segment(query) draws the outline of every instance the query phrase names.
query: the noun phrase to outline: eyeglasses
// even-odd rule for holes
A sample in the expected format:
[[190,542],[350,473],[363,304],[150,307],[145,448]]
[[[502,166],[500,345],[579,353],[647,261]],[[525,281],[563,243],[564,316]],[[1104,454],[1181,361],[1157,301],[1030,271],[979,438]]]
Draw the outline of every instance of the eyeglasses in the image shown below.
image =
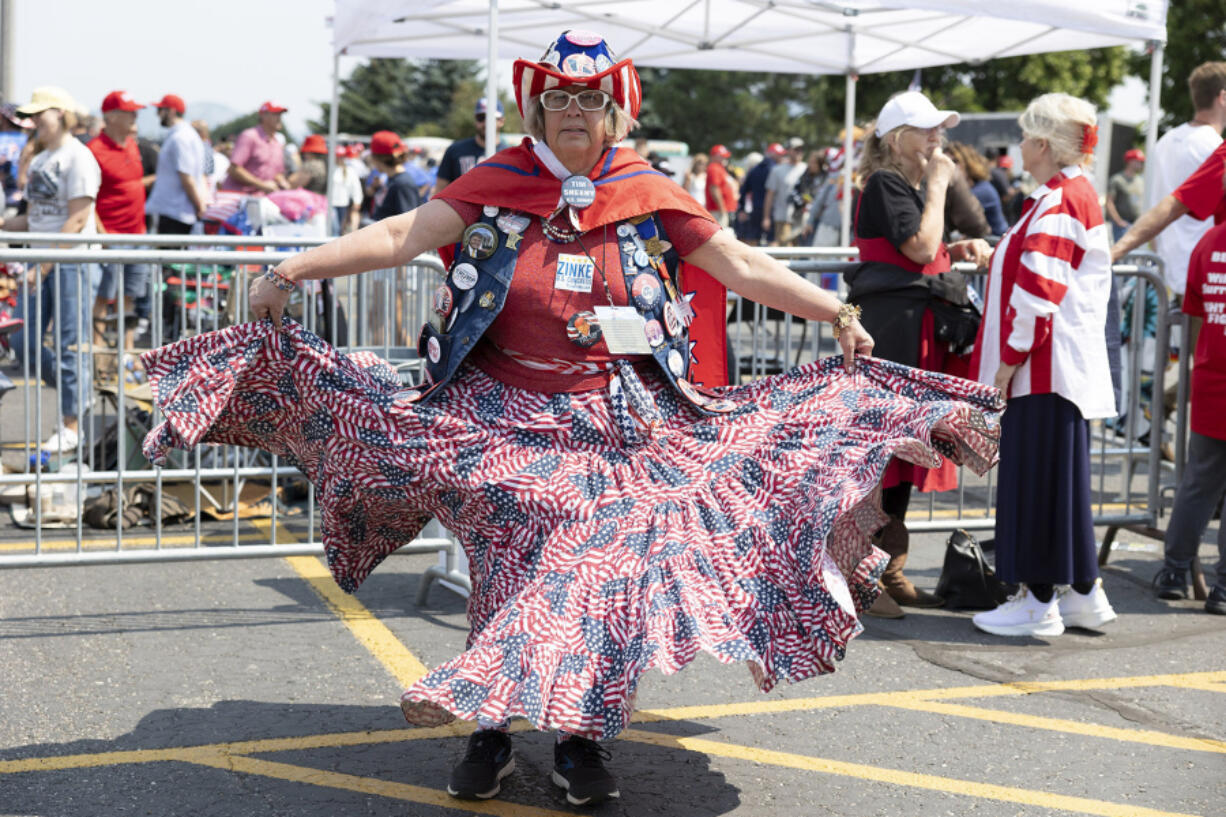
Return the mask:
[[574,93],[558,89],[546,90],[541,95],[541,101],[544,108],[551,111],[562,111],[568,108],[572,98],[577,102],[580,109],[586,111],[598,111],[603,109],[609,104],[610,96],[606,92],[599,90],[584,90]]

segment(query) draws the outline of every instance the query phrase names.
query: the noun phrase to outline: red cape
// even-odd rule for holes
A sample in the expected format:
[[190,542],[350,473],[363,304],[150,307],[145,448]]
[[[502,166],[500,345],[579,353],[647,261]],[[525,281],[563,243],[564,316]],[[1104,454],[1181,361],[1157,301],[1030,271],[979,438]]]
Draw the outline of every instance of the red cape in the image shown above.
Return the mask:
[[[671,178],[655,170],[633,150],[611,147],[589,173],[597,195],[592,205],[578,211],[581,230],[586,231],[659,210],[674,210],[710,219],[710,213]],[[561,194],[561,183],[536,157],[527,138],[520,145],[498,152],[449,184],[438,196],[481,206],[490,205],[547,217],[556,210]],[[727,361],[725,307],[726,291],[722,284],[698,268],[687,264],[683,288],[697,293],[694,303],[698,317],[690,327],[690,337],[695,343],[692,379],[703,387],[727,385]],[[445,264],[450,265],[454,247],[439,248]]]
[[[595,187],[596,195],[594,203],[578,212],[580,229],[584,231],[660,210],[676,210],[710,219],[709,212],[666,175],[655,170],[634,151],[623,148],[610,148],[588,175]],[[561,194],[561,181],[539,162],[532,150],[530,139],[525,139],[521,145],[503,150],[479,164],[447,186],[440,196],[478,205],[493,205],[545,217],[556,211]]]

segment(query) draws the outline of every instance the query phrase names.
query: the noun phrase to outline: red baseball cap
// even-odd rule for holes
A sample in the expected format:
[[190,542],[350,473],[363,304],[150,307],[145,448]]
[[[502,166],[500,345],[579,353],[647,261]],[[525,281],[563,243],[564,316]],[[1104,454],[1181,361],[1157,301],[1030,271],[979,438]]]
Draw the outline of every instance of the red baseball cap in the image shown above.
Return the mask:
[[320,134],[310,134],[304,140],[300,149],[300,153],[305,154],[309,153],[314,154],[321,154],[326,156],[327,152],[327,145],[325,137]]
[[1005,169],[1011,169],[1013,166],[1013,162],[1011,157],[1007,155],[1003,155],[998,158],[997,163],[998,167]]
[[372,135],[370,149],[373,155],[393,155],[407,152],[407,148],[399,136],[392,131],[377,131]]
[[731,153],[723,144],[717,144],[712,146],[709,152],[710,156],[714,157],[731,158]]
[[105,96],[101,106],[102,113],[118,110],[123,111],[133,112],[144,108],[145,106],[138,103],[125,91],[114,91]]
[[766,149],[767,154],[773,156],[781,156],[787,153],[787,149],[780,143],[774,142],[768,145]]
[[170,108],[175,110],[181,115],[185,113],[186,107],[184,100],[179,96],[172,94],[165,94],[162,99],[154,103],[153,106],[158,109],[165,108]]
[[1129,161],[1133,160],[1141,162],[1145,162],[1146,159],[1143,151],[1135,148],[1125,152],[1123,157],[1125,161]]
[[259,113],[281,113],[285,112],[289,109],[272,101],[266,101],[259,107]]

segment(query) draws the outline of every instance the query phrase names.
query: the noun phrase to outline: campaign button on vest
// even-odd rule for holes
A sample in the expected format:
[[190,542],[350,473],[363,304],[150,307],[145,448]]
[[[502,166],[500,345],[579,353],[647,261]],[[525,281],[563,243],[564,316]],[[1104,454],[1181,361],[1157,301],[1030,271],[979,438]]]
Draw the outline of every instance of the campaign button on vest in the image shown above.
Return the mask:
[[497,234],[493,227],[484,223],[471,224],[464,232],[461,243],[462,250],[473,258],[479,260],[487,259],[496,251],[498,244]]
[[463,290],[471,290],[477,282],[478,278],[478,273],[475,267],[471,264],[465,262],[456,265],[452,272],[452,279],[458,289]]

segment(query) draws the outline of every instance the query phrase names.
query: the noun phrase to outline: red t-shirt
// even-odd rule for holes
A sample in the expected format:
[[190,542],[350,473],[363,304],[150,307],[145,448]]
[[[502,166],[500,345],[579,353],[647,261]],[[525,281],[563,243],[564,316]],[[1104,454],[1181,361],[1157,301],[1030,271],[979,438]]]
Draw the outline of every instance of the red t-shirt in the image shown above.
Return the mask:
[[711,188],[716,188],[720,191],[723,201],[723,211],[730,212],[736,210],[736,195],[725,167],[715,162],[711,162],[708,166],[706,173],[706,200],[705,205],[711,212],[717,212],[721,210],[711,194]]
[[108,233],[145,234],[145,190],[142,183],[143,169],[136,140],[130,137],[121,145],[116,144],[104,131],[86,144],[96,159],[101,171],[101,181],[95,204],[96,210],[103,227]]
[[[514,387],[550,393],[593,390],[608,385],[608,374],[565,374],[528,368],[498,351],[502,348],[536,357],[605,363],[620,357],[647,360],[649,355],[612,355],[602,340],[586,348],[570,340],[567,333],[568,320],[576,314],[609,304],[602,281],[602,270],[615,306],[629,306],[622,268],[616,225],[591,230],[581,237],[588,252],[577,242],[558,244],[545,238],[539,219],[533,217],[520,245],[513,284],[504,307],[466,360],[497,379]],[[672,211],[659,213],[667,237],[682,256],[688,255],[710,239],[720,227],[708,218]],[[556,263],[560,254],[589,255],[596,263],[590,293],[554,289]],[[440,197],[458,213],[467,225],[480,220],[482,207],[446,197],[446,192]]]
[[1223,188],[1223,179],[1226,174],[1226,142],[1224,142],[1210,154],[1197,170],[1182,183],[1172,194],[1179,201],[1186,206],[1195,218],[1203,220],[1213,214],[1216,225],[1226,221],[1226,192]]
[[1190,257],[1186,291],[1182,306],[1186,314],[1203,319],[1194,355],[1191,383],[1191,427],[1196,433],[1226,441],[1226,224],[1220,224],[1204,234]]

